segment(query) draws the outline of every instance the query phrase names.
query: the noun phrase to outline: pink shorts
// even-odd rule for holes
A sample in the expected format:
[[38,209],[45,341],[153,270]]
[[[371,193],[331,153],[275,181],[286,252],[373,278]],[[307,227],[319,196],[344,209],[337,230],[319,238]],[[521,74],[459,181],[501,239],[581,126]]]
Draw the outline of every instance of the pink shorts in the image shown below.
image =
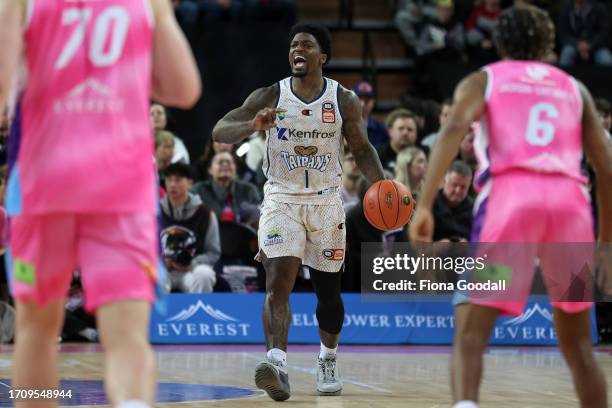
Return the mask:
[[131,299],[154,301],[154,285],[157,278],[158,255],[157,223],[155,215],[142,214],[50,214],[46,215],[25,215],[13,217],[11,221],[12,290],[15,298],[21,301],[32,301],[42,306],[48,303],[65,297],[74,271],[79,269],[84,292],[86,309],[90,312],[107,303]]
[[567,313],[578,313],[591,307],[593,302],[561,302],[553,299],[562,299],[571,284],[560,282],[567,278],[562,271],[576,271],[584,266],[584,261],[592,253],[594,238],[593,221],[588,191],[581,183],[566,176],[518,171],[494,177],[489,187],[485,187],[477,200],[478,207],[473,221],[472,241],[486,243],[519,243],[498,246],[501,258],[510,259],[511,269],[520,272],[521,283],[518,292],[513,287],[512,302],[490,302],[468,299],[470,303],[486,305],[500,310],[503,314],[520,315],[523,311],[529,295],[535,270],[536,258],[539,258],[544,281],[554,306]]

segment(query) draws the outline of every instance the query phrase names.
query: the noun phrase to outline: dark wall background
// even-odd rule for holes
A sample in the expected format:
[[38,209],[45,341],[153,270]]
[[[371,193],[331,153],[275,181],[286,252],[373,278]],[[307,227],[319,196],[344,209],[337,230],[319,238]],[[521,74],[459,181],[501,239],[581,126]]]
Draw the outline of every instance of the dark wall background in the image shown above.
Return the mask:
[[209,140],[212,129],[217,120],[230,110],[240,106],[246,97],[256,88],[270,85],[289,75],[288,54],[288,41],[287,36],[294,21],[281,18],[277,21],[272,14],[268,19],[255,19],[239,18],[229,22],[222,19],[213,20],[201,19],[196,24],[196,30],[182,24],[194,51],[203,80],[203,96],[194,109],[187,111],[170,109],[171,122],[169,127],[185,142],[193,161],[200,156]]

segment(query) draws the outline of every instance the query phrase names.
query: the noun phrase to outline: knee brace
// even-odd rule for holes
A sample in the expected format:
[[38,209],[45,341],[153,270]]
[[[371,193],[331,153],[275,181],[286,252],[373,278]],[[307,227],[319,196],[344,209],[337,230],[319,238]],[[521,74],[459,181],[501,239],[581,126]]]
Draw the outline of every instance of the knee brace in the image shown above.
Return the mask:
[[340,295],[341,291],[341,280],[342,276],[340,272],[336,273],[324,272],[310,268],[310,274],[313,285],[318,301],[316,314],[320,329],[331,334],[337,334],[341,331],[344,319],[344,308],[342,299]]

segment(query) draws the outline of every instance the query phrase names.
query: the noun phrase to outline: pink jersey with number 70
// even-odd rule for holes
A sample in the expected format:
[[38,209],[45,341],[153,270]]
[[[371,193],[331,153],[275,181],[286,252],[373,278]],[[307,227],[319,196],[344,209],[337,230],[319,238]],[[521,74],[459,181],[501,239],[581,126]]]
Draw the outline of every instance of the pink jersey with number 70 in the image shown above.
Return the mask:
[[153,146],[149,110],[152,69],[153,18],[149,0],[28,0],[28,10],[24,35],[25,63],[27,79],[18,99],[11,135],[9,156],[10,174],[8,187],[7,206],[10,214],[87,213],[156,213],[156,181],[152,162]]
[[475,179],[476,187],[483,187],[488,178],[514,170],[523,170],[539,173],[551,173],[562,174],[580,181],[584,181],[580,167],[583,154],[582,145],[582,99],[576,82],[571,76],[556,68],[544,63],[524,61],[503,61],[489,65],[484,68],[488,75],[488,82],[486,92],[486,111],[481,122],[481,130],[475,138],[475,150],[479,164],[479,170]]

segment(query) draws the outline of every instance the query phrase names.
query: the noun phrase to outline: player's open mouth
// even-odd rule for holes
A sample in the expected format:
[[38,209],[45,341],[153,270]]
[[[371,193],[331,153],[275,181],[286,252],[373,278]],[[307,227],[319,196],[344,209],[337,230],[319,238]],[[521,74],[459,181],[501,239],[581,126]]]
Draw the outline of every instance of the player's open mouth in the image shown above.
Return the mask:
[[306,63],[306,58],[302,56],[295,56],[293,61],[294,63],[294,67],[297,68],[301,68],[305,67]]

